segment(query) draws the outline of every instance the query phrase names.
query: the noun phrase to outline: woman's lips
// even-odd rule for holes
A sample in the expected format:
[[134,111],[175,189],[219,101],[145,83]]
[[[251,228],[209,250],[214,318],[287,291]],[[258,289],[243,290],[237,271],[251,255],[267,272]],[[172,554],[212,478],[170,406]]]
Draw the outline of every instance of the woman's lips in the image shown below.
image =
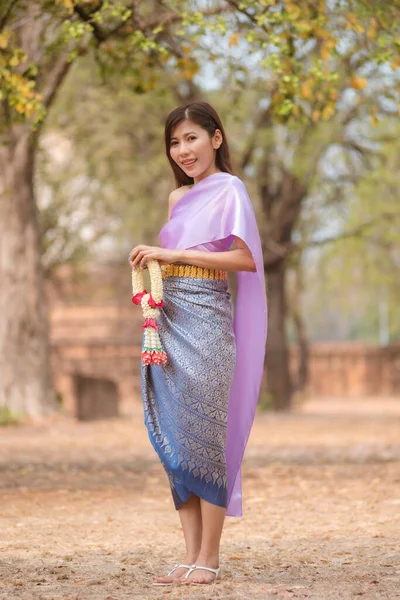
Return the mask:
[[194,159],[193,162],[187,163],[187,164],[182,162],[183,167],[186,169],[188,169],[192,167],[197,161],[197,159]]

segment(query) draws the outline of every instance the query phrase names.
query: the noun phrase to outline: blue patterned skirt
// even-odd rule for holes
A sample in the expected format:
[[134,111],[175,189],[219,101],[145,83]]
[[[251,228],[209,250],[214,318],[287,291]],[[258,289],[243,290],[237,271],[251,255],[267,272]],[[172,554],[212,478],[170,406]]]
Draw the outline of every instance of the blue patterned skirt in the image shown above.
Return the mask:
[[151,441],[167,473],[175,506],[177,510],[194,494],[218,506],[227,507],[227,471],[225,455],[226,431],[229,395],[235,367],[236,351],[233,323],[231,297],[226,280],[207,279],[171,276],[164,280],[164,306],[158,319],[160,340],[168,356],[167,366],[141,366],[141,379],[145,421]]

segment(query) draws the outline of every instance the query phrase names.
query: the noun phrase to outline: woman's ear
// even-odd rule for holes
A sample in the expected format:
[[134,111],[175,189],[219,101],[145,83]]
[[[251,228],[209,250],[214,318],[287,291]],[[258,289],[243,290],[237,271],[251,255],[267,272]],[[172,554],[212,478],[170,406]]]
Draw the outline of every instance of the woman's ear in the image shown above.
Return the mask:
[[223,139],[221,131],[218,129],[217,128],[214,134],[212,143],[214,149],[218,149],[221,145],[223,143]]

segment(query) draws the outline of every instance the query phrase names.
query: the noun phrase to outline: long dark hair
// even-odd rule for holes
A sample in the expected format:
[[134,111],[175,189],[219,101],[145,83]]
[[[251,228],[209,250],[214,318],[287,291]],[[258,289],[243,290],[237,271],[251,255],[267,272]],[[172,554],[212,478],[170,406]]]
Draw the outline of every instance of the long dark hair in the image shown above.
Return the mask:
[[183,106],[177,107],[168,115],[165,126],[165,141],[166,153],[175,177],[177,186],[190,185],[194,183],[194,179],[186,174],[171,157],[170,150],[171,140],[174,129],[184,120],[190,120],[192,121],[207,131],[211,138],[217,129],[221,131],[223,139],[222,143],[216,151],[216,165],[221,171],[233,174],[228,143],[220,118],[214,108],[206,102],[195,102]]

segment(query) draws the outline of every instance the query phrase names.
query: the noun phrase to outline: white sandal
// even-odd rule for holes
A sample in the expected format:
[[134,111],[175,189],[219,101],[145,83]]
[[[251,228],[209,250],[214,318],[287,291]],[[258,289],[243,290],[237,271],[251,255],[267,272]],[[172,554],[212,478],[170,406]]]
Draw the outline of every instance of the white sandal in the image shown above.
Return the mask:
[[[190,571],[194,565],[190,566],[191,565],[178,564],[173,567],[173,569],[167,574],[167,578],[168,577],[179,568],[185,568],[189,570]],[[173,585],[173,584],[178,582],[180,580],[176,579],[178,580],[167,582],[153,582],[153,585],[158,586],[164,586]]]
[[212,583],[218,579],[220,572],[220,567],[219,567],[215,569],[203,566],[199,566],[194,564],[189,569],[186,575],[185,574],[185,579],[188,579],[189,576],[193,571],[198,570],[205,570],[211,572],[215,574],[215,578],[211,581],[207,583],[199,583],[190,581],[190,580],[186,583],[187,582],[182,582],[183,585],[189,585],[187,584],[196,585],[208,585]]

